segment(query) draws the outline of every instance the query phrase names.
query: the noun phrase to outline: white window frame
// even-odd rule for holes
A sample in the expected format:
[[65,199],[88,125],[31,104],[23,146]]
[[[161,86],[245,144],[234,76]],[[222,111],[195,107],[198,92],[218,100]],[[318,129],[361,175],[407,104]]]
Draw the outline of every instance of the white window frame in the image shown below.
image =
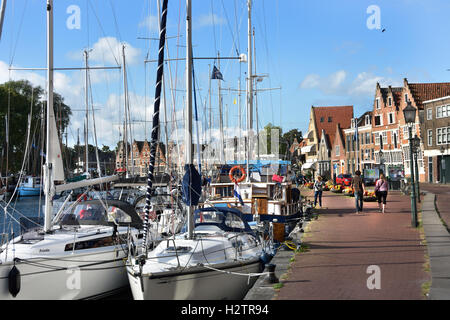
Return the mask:
[[427,120],[432,120],[432,113],[433,109],[432,108],[428,108],[427,111]]
[[340,156],[340,145],[336,145],[335,148],[335,156],[338,156],[336,157]]
[[430,129],[428,131],[427,139],[428,137],[427,142],[428,146],[432,146],[433,140],[433,131],[434,130]]
[[[378,114],[380,115],[375,115],[374,120],[374,125],[378,127],[379,126],[383,126],[383,118],[382,114]],[[381,124],[377,125],[376,124],[375,118],[378,117],[380,118],[380,123]]]
[[[394,124],[395,122],[395,113],[393,112],[391,112],[387,114],[388,116],[388,124]],[[392,123],[390,117],[392,114]]]
[[387,145],[387,133],[385,130],[384,132],[382,132],[383,144],[384,145],[382,146]]

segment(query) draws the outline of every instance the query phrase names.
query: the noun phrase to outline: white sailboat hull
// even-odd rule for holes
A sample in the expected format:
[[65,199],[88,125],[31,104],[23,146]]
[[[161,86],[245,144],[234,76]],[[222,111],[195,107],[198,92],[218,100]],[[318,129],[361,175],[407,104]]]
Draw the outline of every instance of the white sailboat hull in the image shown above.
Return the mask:
[[221,271],[210,270],[203,267],[184,272],[175,271],[171,274],[167,274],[162,275],[154,274],[146,276],[139,277],[133,274],[132,268],[127,267],[128,273],[128,277],[134,300],[242,300],[247,292],[253,285],[257,278],[234,274],[232,273],[239,273],[248,274],[261,272],[262,266],[261,260],[257,259],[253,261],[245,264],[233,264],[235,267],[221,267]]
[[122,248],[118,247],[113,249],[94,252],[90,254],[82,254],[68,255],[64,257],[43,259],[28,259],[25,263],[17,262],[16,267],[20,272],[21,279],[20,283],[21,287],[17,296],[13,297],[9,291],[9,282],[8,275],[13,267],[13,263],[0,264],[0,300],[66,300],[95,298],[113,293],[128,287],[128,279],[127,279],[124,259],[126,255]]

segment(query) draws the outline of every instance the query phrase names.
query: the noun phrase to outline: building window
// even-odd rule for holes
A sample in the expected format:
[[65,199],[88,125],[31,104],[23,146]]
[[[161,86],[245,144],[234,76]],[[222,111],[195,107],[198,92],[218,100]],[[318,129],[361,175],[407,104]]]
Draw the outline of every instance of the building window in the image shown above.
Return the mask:
[[376,109],[380,109],[380,101],[378,97],[376,100]]
[[328,117],[328,122],[331,123],[332,121],[332,117]]
[[393,98],[389,97],[388,102],[389,106],[392,106],[392,99]]
[[375,126],[381,126],[382,124],[382,120],[381,115],[377,115],[376,117],[375,115]]
[[[449,117],[450,115],[450,105],[446,106],[441,106],[437,107],[436,114],[436,118],[440,118]],[[432,119],[427,119],[430,120]],[[429,108],[428,110],[430,110]]]
[[397,132],[393,132],[393,139],[394,145],[394,149],[397,149],[398,145],[398,140],[397,142],[398,137],[398,133]]
[[437,131],[437,145],[439,145],[446,144],[450,142],[450,127],[446,127],[442,128],[438,128]]
[[432,120],[432,108],[428,108],[427,111],[427,120]]
[[335,151],[336,149],[335,154],[336,156],[340,156],[340,146],[338,145],[336,146],[335,147]]
[[408,101],[408,94],[405,94],[405,103],[409,102]]
[[325,122],[324,121],[324,117],[321,117],[320,120],[321,123]]
[[375,143],[376,145],[380,145],[380,136],[382,135],[375,135]]
[[392,112],[388,114],[388,124],[393,124],[394,122],[394,113]]
[[382,133],[383,145],[386,145],[387,143],[387,132],[386,131]]
[[432,128],[431,130],[430,128],[428,131],[428,146],[432,146],[433,132]]

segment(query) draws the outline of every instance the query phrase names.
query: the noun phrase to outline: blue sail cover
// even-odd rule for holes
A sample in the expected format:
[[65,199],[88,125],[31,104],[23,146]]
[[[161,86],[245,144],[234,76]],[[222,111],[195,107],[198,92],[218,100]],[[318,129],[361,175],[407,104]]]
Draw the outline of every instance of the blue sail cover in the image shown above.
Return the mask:
[[189,206],[193,206],[198,205],[199,200],[201,195],[202,186],[201,185],[201,177],[194,165],[190,164],[191,165],[185,165],[185,174],[183,178],[182,187],[182,200],[185,204]]

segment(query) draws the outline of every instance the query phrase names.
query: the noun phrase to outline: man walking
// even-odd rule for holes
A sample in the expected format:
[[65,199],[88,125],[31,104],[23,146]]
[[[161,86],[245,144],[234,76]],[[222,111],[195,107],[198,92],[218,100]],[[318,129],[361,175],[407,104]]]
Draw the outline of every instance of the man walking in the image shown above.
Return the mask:
[[354,191],[355,200],[356,204],[356,214],[358,214],[362,212],[363,208],[363,203],[364,187],[365,189],[364,183],[361,177],[361,173],[358,169],[355,173],[355,175],[352,179],[352,183],[351,185]]

